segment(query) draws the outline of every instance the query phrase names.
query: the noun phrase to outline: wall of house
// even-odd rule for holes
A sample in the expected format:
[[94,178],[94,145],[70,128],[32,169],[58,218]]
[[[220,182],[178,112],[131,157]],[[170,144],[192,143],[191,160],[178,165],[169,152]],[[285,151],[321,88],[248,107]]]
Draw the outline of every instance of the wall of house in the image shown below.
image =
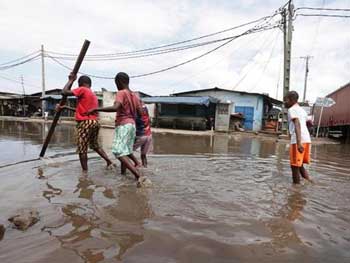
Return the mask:
[[[328,97],[333,99],[337,103],[331,107],[324,107],[321,123],[321,127],[330,127],[339,126],[350,125],[350,105],[349,101],[350,93],[350,83],[338,90],[327,96]],[[321,110],[321,107],[316,106],[314,112],[314,118],[315,116],[314,123],[316,124],[318,123]]]
[[[112,113],[100,112],[99,114],[99,118],[101,123],[110,125],[114,125],[115,121],[115,117],[116,113]],[[108,91],[104,91],[103,94],[103,99],[102,106],[104,107],[111,106],[114,104],[115,98],[115,92]]]
[[[102,94],[102,105],[100,106],[105,107],[111,106],[114,104],[115,100],[116,92],[108,91],[103,91]],[[99,115],[99,119],[102,124],[113,125],[114,126],[116,113],[112,113],[100,112]],[[153,104],[148,104],[145,106],[147,106],[149,113],[150,117],[153,118],[154,116],[154,111],[155,105]]]
[[201,117],[206,117],[209,113],[209,108],[203,105],[196,105],[176,104],[161,104],[160,109],[160,116],[174,116]]
[[235,113],[235,107],[239,106],[244,107],[252,107],[254,108],[253,131],[258,131],[262,129],[263,106],[263,97],[258,95],[253,95],[243,94],[227,91],[218,91],[212,90],[214,91],[202,91],[190,93],[186,93],[186,96],[210,96],[214,98],[218,99],[222,102],[232,101],[230,102],[235,104],[232,108],[232,113]]

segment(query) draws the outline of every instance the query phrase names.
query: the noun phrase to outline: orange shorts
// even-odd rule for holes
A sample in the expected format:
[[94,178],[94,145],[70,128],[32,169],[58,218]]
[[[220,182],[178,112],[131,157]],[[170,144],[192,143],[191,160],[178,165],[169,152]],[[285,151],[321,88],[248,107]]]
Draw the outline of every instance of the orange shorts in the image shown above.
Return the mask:
[[304,164],[309,164],[310,162],[310,156],[311,144],[309,143],[303,143],[304,151],[303,153],[300,153],[298,150],[297,144],[291,144],[290,147],[290,162],[291,166],[301,167]]

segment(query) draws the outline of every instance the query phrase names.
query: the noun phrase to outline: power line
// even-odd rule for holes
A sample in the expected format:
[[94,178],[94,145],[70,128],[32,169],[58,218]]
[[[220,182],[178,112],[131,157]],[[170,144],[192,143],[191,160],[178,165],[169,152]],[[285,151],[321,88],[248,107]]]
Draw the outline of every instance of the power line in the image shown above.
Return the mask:
[[[18,80],[12,78],[6,77],[2,75],[0,75],[0,78],[5,80],[19,84],[22,84],[22,82]],[[29,86],[35,88],[40,88],[39,86],[28,84],[26,82],[26,86]]]
[[282,70],[283,59],[283,55],[281,56],[280,57],[279,70],[277,78],[276,96],[277,101],[278,100],[279,92],[280,83]]
[[[212,67],[222,62],[223,60],[223,58],[221,58],[214,63],[209,66],[206,67],[201,70],[200,71],[190,75],[183,79],[179,81],[173,83],[168,86],[171,87],[172,87],[181,83],[195,76],[196,76],[200,75],[208,70]],[[230,54],[234,51],[241,47],[242,45],[241,43],[240,45],[229,52]],[[248,39],[249,42],[254,42],[257,38],[258,37],[254,37],[254,40],[250,40]],[[261,38],[261,35],[258,36]]]
[[[214,40],[185,46],[176,48],[167,49],[147,54],[136,55],[120,57],[91,59],[87,58],[86,61],[104,61],[123,60],[137,58],[143,58],[158,55],[166,54],[174,52],[182,51],[195,48],[213,44],[229,40],[229,39],[236,38],[236,36],[232,36],[228,37]],[[71,57],[63,57],[47,55],[46,56],[57,59],[64,60],[75,60],[75,58]]]
[[265,64],[258,81],[256,82],[255,86],[251,89],[248,90],[250,91],[255,89],[260,86],[259,85],[259,84],[269,64],[271,60],[276,47],[277,42],[279,34],[279,31],[278,31],[275,38],[272,49],[271,48],[271,52],[266,63]]
[[295,10],[295,11],[300,10],[310,10],[327,11],[343,11],[345,12],[350,11],[350,8],[332,8],[316,7],[300,7]]
[[[214,52],[219,49],[227,45],[237,38],[238,38],[247,34],[249,34],[248,31],[234,38],[230,39],[222,44],[213,49],[210,50],[202,54],[191,59],[175,65],[170,67],[165,68],[157,71],[155,71],[148,73],[132,76],[132,78],[136,78],[143,77],[156,74],[159,73],[161,73],[184,65],[199,59]],[[250,33],[254,33],[256,32],[252,32]],[[275,25],[274,29],[276,27]],[[267,30],[269,29],[264,29]],[[270,29],[272,29],[271,27]]]
[[0,64],[0,67],[5,65],[14,63],[21,60],[25,59],[39,53],[38,49],[37,51],[31,53],[19,58],[6,62]]
[[40,54],[39,54],[35,56],[30,58],[14,64],[4,66],[0,67],[0,70],[5,70],[19,66],[30,62],[33,61],[37,60],[40,56]]
[[[87,55],[86,58],[112,56],[118,56],[129,55],[137,53],[142,53],[152,51],[169,47],[173,46],[177,46],[183,44],[191,42],[210,37],[220,34],[224,33],[253,24],[257,23],[261,21],[266,20],[274,16],[275,14],[271,15],[273,16],[266,16],[246,23],[226,29],[209,34],[204,35],[194,38],[187,40],[177,42],[158,46],[149,48],[131,51],[125,52],[109,53],[103,54],[99,54]],[[75,57],[78,55],[74,54],[63,53],[51,51],[47,51],[47,53],[59,55],[70,56]]]
[[[320,17],[317,22],[316,32],[311,43],[311,47],[309,52],[310,54],[313,53],[314,48],[317,42],[319,34],[321,22],[323,19],[323,17]],[[326,0],[322,0],[322,7],[318,9],[323,9],[326,4]]]
[[297,14],[296,17],[298,16],[309,17],[326,17],[341,18],[350,18],[350,15],[343,15],[327,14]]
[[[262,50],[266,47],[264,46],[268,43],[271,43],[266,40],[268,40],[271,38],[266,38],[260,47],[253,56],[249,59],[247,63],[242,69],[240,73],[244,70],[243,69],[251,63],[254,62],[255,57],[262,52]],[[255,62],[247,71],[237,82],[233,87],[232,89],[235,90],[245,79],[246,78],[257,63]]]
[[[166,68],[147,73],[136,75],[130,76],[130,78],[138,78],[152,75],[164,72],[184,65],[192,62],[212,53],[217,50],[227,45],[233,41],[234,40],[238,38],[248,34],[260,32],[265,30],[269,30],[277,27],[276,24],[275,26],[265,27],[265,28],[261,26],[260,27],[256,27],[248,30],[243,33],[233,37],[230,37],[227,41],[220,45],[200,55],[193,58],[177,64]],[[101,76],[89,74],[81,72],[80,73],[94,78],[105,79],[114,79],[114,77]],[[49,56],[53,61],[65,68],[71,70],[71,68],[63,63],[57,59],[53,57]]]

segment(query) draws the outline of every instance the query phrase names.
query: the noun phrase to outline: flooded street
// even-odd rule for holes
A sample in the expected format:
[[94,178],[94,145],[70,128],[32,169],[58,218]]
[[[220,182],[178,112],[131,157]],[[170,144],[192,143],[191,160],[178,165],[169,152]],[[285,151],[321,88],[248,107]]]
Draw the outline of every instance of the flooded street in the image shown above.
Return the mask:
[[[305,183],[298,187],[293,187],[289,165],[288,145],[271,140],[265,140],[235,135],[198,136],[167,134],[154,134],[154,152],[149,161],[149,168],[143,170],[144,174],[150,177],[153,183],[151,188],[137,189],[131,175],[122,178],[118,172],[105,170],[105,163],[93,153],[89,154],[89,175],[82,175],[74,144],[74,126],[62,125],[58,127],[46,155],[52,158],[45,160],[37,160],[45,134],[49,127],[41,123],[32,123],[0,121],[0,179],[0,224],[5,224],[6,230],[0,242],[0,263],[21,262],[161,262],[310,262],[350,262],[350,145],[317,145],[312,148],[313,163],[309,168],[311,175],[316,181],[315,185]],[[13,229],[7,219],[20,208],[35,208],[40,212],[40,221],[24,232]],[[103,148],[110,154],[113,129],[102,129],[100,137]]]

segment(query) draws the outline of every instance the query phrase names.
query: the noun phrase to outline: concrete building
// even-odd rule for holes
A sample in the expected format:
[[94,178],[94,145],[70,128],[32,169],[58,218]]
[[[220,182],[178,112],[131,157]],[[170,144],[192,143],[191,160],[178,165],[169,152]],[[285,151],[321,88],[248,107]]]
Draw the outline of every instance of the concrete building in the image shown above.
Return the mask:
[[[111,106],[114,104],[116,95],[116,92],[112,91],[104,90],[104,88],[100,94],[95,93],[99,96],[101,97],[102,105],[99,105],[104,107]],[[100,112],[99,114],[99,118],[101,123],[110,125],[114,125],[116,113],[112,113]],[[152,96],[142,92],[138,92],[141,98],[150,97]]]
[[144,98],[143,101],[148,105],[154,105],[154,118],[151,119],[155,127],[190,129],[193,130],[203,130],[210,129],[211,123],[211,118],[215,117],[215,112],[217,100],[210,97],[190,97],[160,96],[158,97],[152,97]]
[[222,89],[215,87],[216,88],[196,90],[171,94],[174,96],[207,96],[212,97],[216,99],[221,103],[230,105],[229,109],[231,110],[230,115],[237,115],[237,113],[241,113],[244,117],[243,125],[245,130],[259,131],[263,129],[269,115],[269,111],[276,107],[278,108],[282,106],[282,102],[272,98],[265,94],[252,93]]
[[0,92],[0,115],[3,116],[15,116],[28,117],[33,116],[36,111],[38,110],[38,106],[40,103],[40,97],[36,96],[19,94],[15,93]]

